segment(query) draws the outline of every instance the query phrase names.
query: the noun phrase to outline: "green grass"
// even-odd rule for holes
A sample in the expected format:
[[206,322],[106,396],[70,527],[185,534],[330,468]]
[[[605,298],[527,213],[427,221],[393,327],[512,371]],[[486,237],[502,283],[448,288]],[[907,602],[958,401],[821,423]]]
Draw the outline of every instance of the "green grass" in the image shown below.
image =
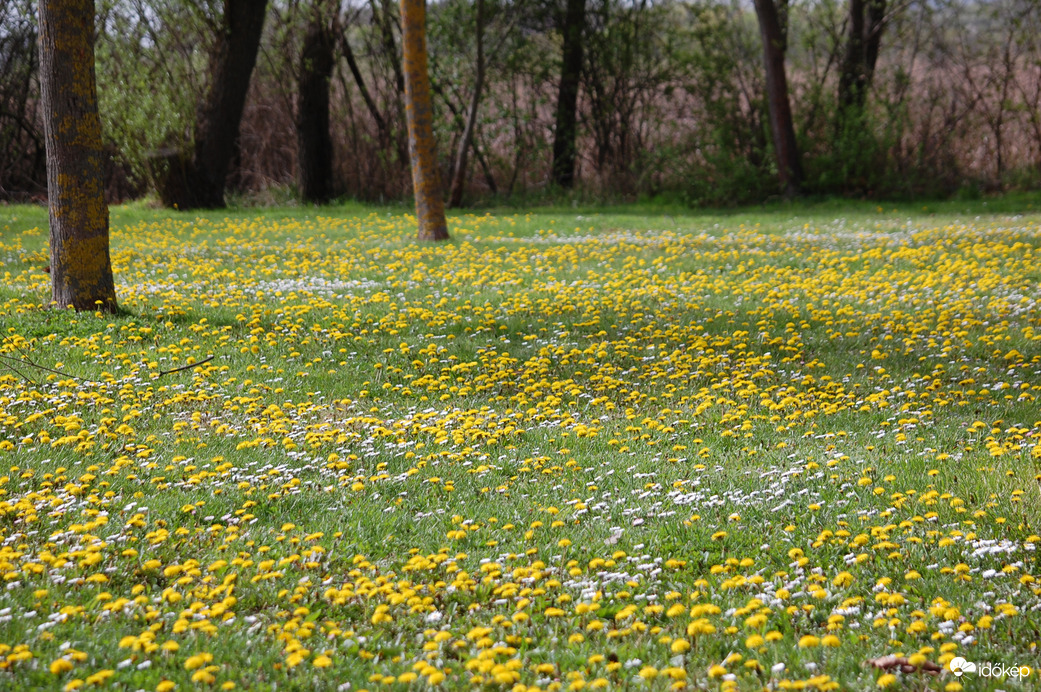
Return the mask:
[[[159,689],[235,686],[246,689],[517,688],[560,689],[1031,689],[1033,681],[921,672],[959,656],[978,663],[1033,665],[1041,635],[1037,555],[1041,468],[1041,328],[1037,199],[1010,198],[925,205],[821,202],[702,212],[647,205],[484,211],[452,216],[450,243],[421,246],[401,207],[258,208],[183,215],[132,205],[112,209],[112,246],[121,315],[79,314],[47,309],[46,211],[4,206],[0,226],[0,545],[0,687]],[[915,672],[876,669],[869,662],[892,654],[908,658]]]

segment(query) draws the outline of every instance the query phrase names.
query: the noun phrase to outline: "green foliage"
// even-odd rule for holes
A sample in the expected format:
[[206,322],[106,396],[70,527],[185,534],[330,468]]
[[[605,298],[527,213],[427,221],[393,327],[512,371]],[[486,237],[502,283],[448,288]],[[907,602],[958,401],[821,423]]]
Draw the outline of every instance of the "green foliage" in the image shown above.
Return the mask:
[[118,0],[110,0],[99,9],[96,55],[99,105],[104,135],[138,184],[150,185],[152,181],[151,157],[164,150],[186,151],[191,147],[195,108],[205,82],[207,22],[212,20],[213,10],[207,3],[153,2],[148,13],[140,13],[136,5]]
[[819,194],[852,194],[870,196],[887,196],[898,192],[897,187],[910,186],[910,181],[899,181],[895,175],[888,154],[893,144],[888,132],[877,133],[877,119],[872,114],[861,110],[851,109],[847,113],[836,117],[831,126],[832,132],[826,145],[818,147],[809,147],[805,162],[808,188]]
[[758,67],[760,59],[756,26],[737,4],[719,2],[688,6],[681,24],[685,32],[681,39],[685,50],[679,55],[685,71],[683,84],[696,109],[691,115],[695,128],[683,150],[677,152],[677,158],[685,162],[686,190],[692,204],[731,205],[766,199],[776,190],[776,169],[773,163],[766,116],[765,87]]

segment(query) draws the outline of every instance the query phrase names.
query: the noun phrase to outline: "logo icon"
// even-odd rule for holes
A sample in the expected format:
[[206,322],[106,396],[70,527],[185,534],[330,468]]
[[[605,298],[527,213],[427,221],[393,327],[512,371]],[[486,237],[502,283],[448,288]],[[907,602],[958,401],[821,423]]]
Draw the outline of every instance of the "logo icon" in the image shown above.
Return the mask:
[[948,664],[951,671],[953,672],[955,676],[959,677],[965,673],[974,673],[978,670],[976,664],[968,661],[962,657],[955,657]]

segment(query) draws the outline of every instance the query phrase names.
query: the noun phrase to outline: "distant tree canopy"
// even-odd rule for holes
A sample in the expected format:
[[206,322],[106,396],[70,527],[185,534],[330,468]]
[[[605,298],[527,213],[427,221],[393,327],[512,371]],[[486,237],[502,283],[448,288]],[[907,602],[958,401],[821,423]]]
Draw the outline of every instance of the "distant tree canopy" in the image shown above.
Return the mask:
[[[1033,0],[759,0],[756,4],[734,0],[435,0],[428,4],[427,26],[433,126],[442,193],[456,206],[491,196],[540,195],[568,187],[603,199],[676,194],[697,205],[759,201],[788,191],[859,196],[931,196],[1037,186],[1041,180],[1041,5]],[[186,188],[184,205],[217,206],[229,195],[296,195],[315,202],[341,195],[369,200],[405,198],[411,191],[400,10],[397,0],[340,1],[336,0],[102,0],[97,3],[97,74],[104,141],[106,190],[111,199],[157,192],[172,203],[171,164],[215,180]],[[27,199],[45,192],[34,1],[8,0],[0,5],[0,199]],[[217,56],[234,44],[245,58],[253,30],[259,39],[254,65],[221,72]],[[763,42],[758,6],[772,5],[785,43]],[[777,74],[784,75],[791,127],[777,132]]]

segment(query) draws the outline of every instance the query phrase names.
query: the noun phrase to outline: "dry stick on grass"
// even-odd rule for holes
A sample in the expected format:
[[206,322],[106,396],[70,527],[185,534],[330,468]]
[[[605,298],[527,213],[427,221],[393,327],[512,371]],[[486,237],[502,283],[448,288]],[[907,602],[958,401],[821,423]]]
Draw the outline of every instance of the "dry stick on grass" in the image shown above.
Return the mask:
[[4,355],[0,355],[0,359],[4,361],[2,365],[16,374],[34,386],[39,386],[37,382],[23,373],[6,361],[11,360],[20,364],[22,361]]
[[[24,350],[20,348],[18,344],[6,337],[4,341],[9,342],[22,354],[22,358],[16,358],[0,353],[0,363],[32,384],[38,386],[34,380],[15,368],[11,362],[27,366],[58,375],[72,378],[90,384],[92,380],[37,364],[30,359]],[[216,356],[212,354],[202,360],[172,369],[158,372],[156,379],[162,376],[198,367],[213,360]]]
[[3,360],[6,367],[16,373],[35,386],[39,386],[36,382],[13,367],[10,362],[29,366],[44,371],[59,375],[70,377],[81,381],[90,382],[90,381],[72,374],[66,373],[40,365],[30,359],[27,352],[15,341],[8,337],[4,337],[4,342],[10,344],[21,354],[21,358],[15,358],[11,356],[0,354],[0,360]]
[[[89,384],[94,381],[89,379],[43,366],[33,362],[24,356],[20,359],[13,358],[9,356],[4,355],[0,357],[6,361],[11,361],[32,367],[40,370],[58,375],[75,379]],[[8,368],[15,369],[6,363]]]
[[198,367],[214,359],[216,355],[211,355],[200,361],[169,370],[160,371],[156,379],[165,375]]

